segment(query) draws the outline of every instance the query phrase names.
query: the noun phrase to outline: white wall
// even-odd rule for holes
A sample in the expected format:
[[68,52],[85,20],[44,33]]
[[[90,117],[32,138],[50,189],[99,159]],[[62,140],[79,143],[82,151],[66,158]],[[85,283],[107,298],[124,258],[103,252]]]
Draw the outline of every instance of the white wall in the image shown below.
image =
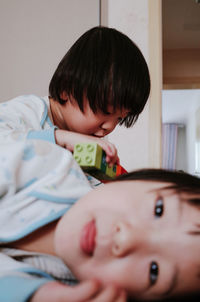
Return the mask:
[[[4,101],[17,95],[34,93],[38,95],[47,95],[49,82],[54,71],[60,60],[74,41],[87,29],[99,23],[99,0],[46,0],[0,0],[0,66],[1,70],[0,77],[1,88],[0,93],[0,101]],[[148,63],[149,50],[148,49],[148,0],[106,0],[108,5],[107,12],[108,26],[113,27],[125,33],[139,46],[145,57]],[[149,162],[149,131],[148,126],[149,118],[149,105],[146,105],[144,112],[142,113],[134,127],[130,129],[121,127],[108,137],[118,147],[121,164],[129,171],[134,169],[148,166]]]
[[0,0],[0,46],[0,101],[4,101],[18,95],[28,94],[47,95],[49,82],[59,62],[64,55],[77,38],[88,29],[99,24],[99,0],[9,0]]
[[[108,13],[107,18],[108,26],[113,27],[121,31],[130,37],[140,48],[148,63],[148,58],[149,54],[148,47],[148,0],[108,0]],[[131,171],[131,170],[148,166],[149,139],[148,134],[148,121],[149,109],[147,104],[144,111],[140,116],[133,128],[129,129],[118,127],[113,133],[109,135],[109,140],[115,143],[118,149],[121,163],[127,170]]]
[[[192,174],[195,174],[195,156],[196,158],[195,149],[195,144],[197,139],[196,134],[197,121],[196,120],[196,112],[200,107],[200,90],[195,90],[193,93],[193,97],[192,99],[193,101],[190,106],[191,110],[189,111],[187,123],[188,127],[187,132],[187,138],[188,142],[187,146],[188,164],[189,162],[188,168],[188,172]],[[200,154],[198,154],[198,159],[200,156]]]

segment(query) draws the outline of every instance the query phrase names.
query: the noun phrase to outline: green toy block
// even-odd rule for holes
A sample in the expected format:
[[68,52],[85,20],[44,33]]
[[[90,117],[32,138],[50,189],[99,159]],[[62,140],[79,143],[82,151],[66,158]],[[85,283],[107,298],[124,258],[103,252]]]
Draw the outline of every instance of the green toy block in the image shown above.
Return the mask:
[[100,169],[101,165],[102,151],[102,149],[98,144],[94,143],[81,143],[77,144],[76,144],[74,148],[74,157],[75,159],[81,167],[86,168],[94,168]]
[[107,163],[106,162],[106,154],[100,146],[96,143],[80,143],[75,145],[74,149],[74,153],[73,155],[78,164],[80,165],[82,169],[98,179],[103,180],[110,180],[116,177],[116,165],[109,167]]

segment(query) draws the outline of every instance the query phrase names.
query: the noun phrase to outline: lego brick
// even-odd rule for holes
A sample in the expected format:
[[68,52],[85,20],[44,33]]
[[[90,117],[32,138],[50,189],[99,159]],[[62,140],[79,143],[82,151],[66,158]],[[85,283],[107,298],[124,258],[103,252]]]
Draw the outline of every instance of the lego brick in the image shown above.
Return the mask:
[[125,169],[119,165],[113,165],[111,168],[106,162],[106,154],[104,150],[96,143],[80,143],[75,145],[74,150],[74,155],[73,155],[78,164],[80,165],[82,169],[90,174],[100,180],[109,180],[113,179],[118,175],[126,173]]
[[118,165],[116,165],[116,170],[117,168],[116,175],[117,176],[127,173],[127,172],[122,166]]
[[101,165],[102,152],[103,152],[102,148],[97,144],[95,143],[78,143],[80,144],[76,144],[74,148],[74,157],[75,159],[81,167],[88,168],[95,168],[100,169]]

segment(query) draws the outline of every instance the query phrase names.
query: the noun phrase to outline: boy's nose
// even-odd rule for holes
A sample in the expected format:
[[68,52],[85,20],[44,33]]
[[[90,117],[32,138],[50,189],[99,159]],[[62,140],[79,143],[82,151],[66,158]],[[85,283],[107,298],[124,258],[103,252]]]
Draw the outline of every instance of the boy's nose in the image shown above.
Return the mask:
[[122,222],[118,222],[115,227],[115,231],[113,237],[112,252],[114,256],[118,257],[122,257],[126,255],[139,249],[144,248],[147,242],[147,238],[145,232],[144,232],[136,227],[133,227],[132,225]]
[[114,120],[110,120],[105,122],[101,125],[101,128],[107,132],[108,133],[112,132],[115,128],[118,123],[119,122],[115,120],[117,119],[112,119]]

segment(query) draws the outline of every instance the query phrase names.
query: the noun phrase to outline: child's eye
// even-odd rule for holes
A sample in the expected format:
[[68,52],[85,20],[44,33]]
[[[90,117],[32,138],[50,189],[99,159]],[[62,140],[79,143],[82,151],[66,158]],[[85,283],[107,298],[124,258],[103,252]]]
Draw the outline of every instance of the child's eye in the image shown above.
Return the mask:
[[150,265],[149,274],[150,284],[153,285],[155,284],[158,278],[159,272],[159,268],[157,263],[153,261],[153,263],[152,261]]
[[154,215],[157,217],[159,217],[163,215],[164,209],[163,199],[160,197],[159,197],[156,202],[154,211]]

